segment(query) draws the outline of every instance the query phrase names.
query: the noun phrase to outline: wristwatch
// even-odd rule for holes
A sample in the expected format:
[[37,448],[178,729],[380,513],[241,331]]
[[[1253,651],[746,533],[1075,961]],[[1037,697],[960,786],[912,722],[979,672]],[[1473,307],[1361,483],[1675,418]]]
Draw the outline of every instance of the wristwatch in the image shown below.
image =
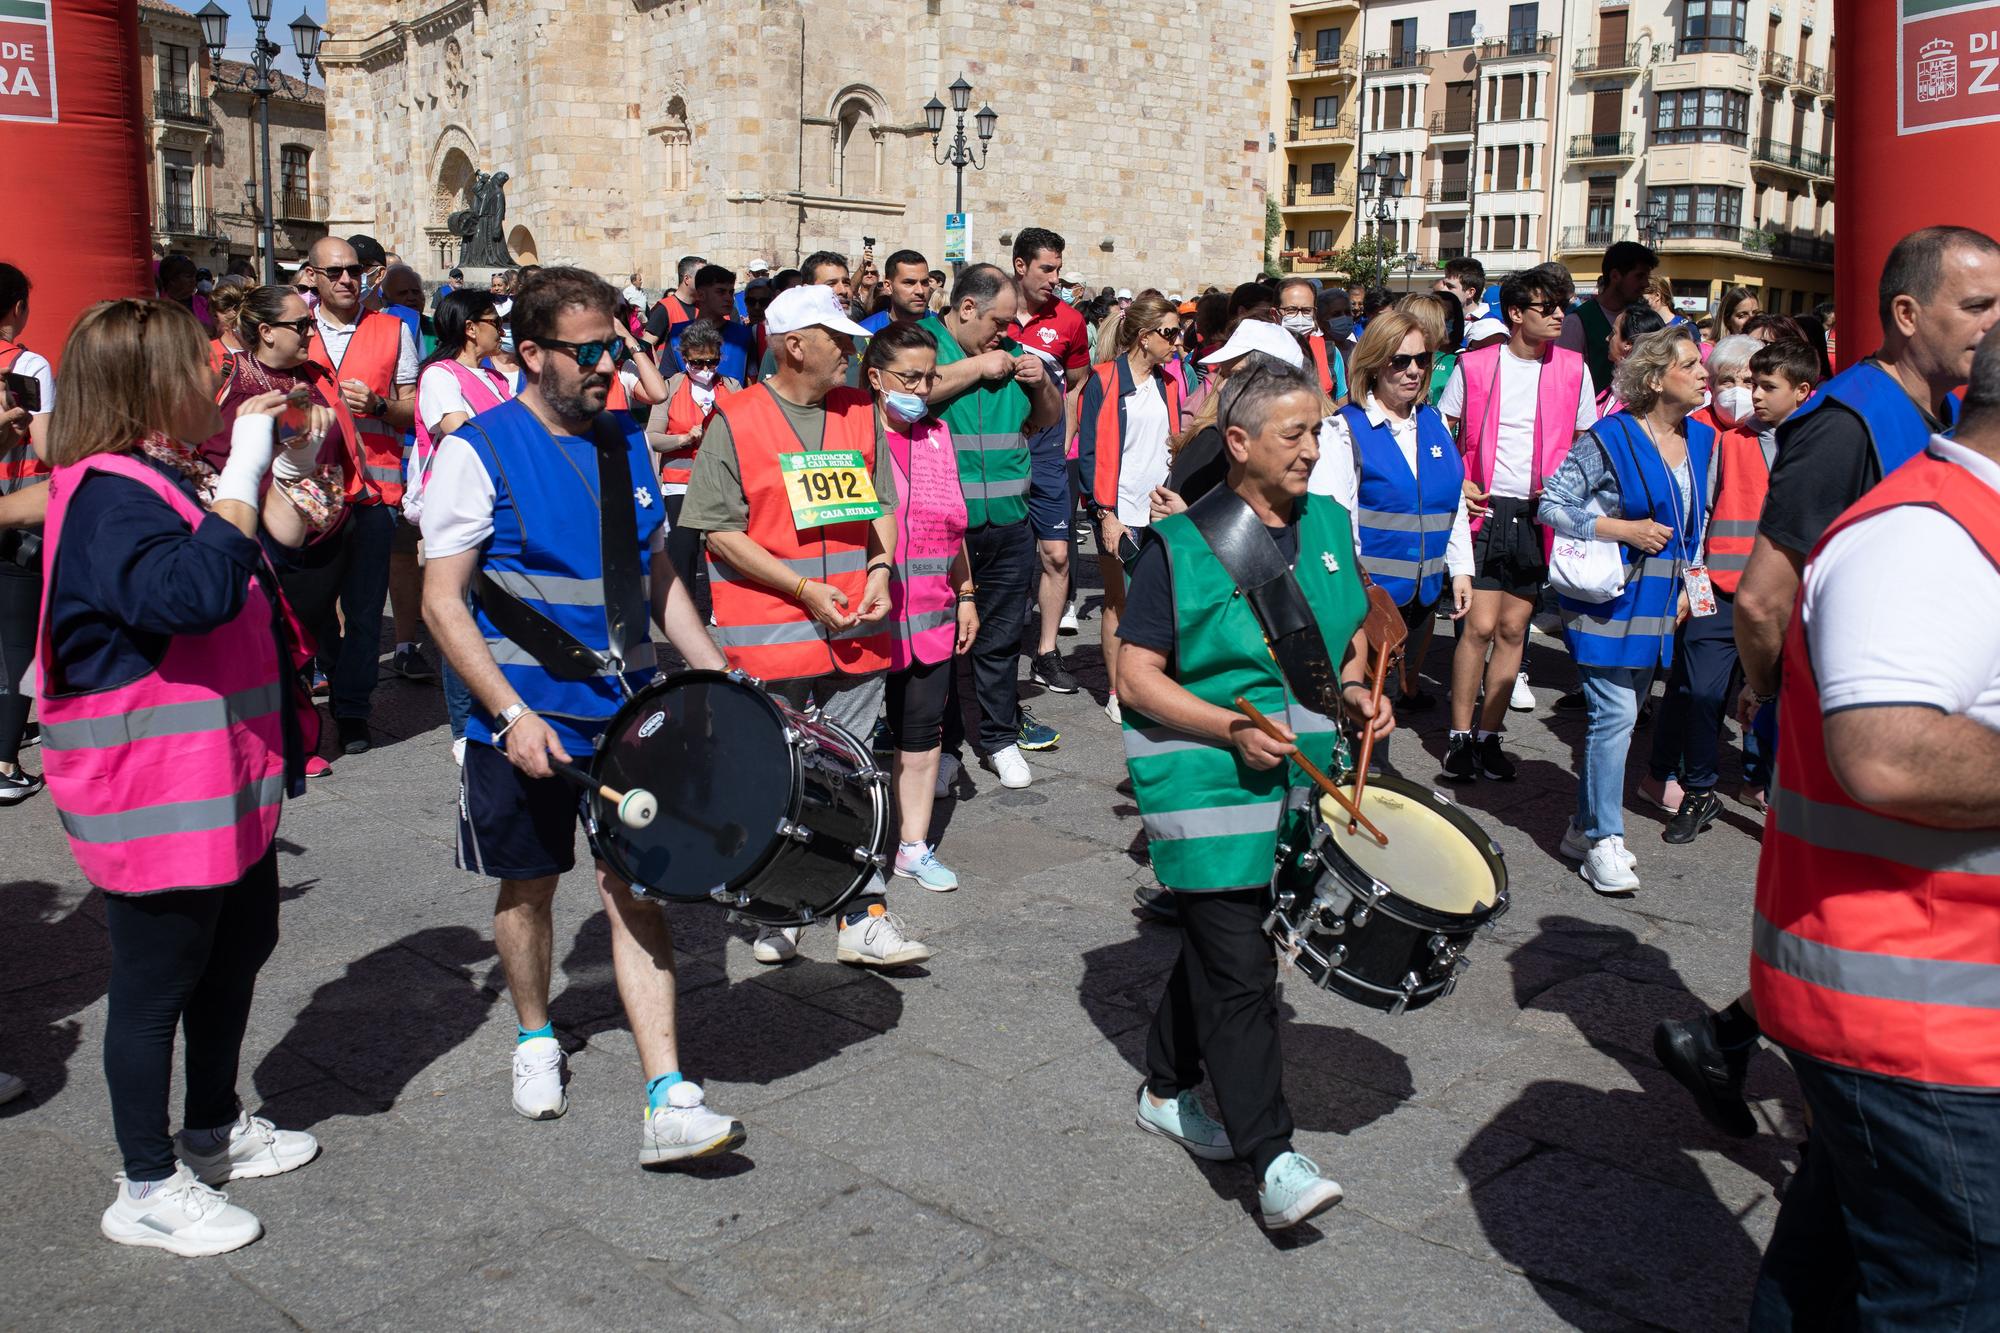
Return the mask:
[[365,415],[378,418],[382,416],[386,409],[389,399],[378,393],[371,390],[371,397],[368,409]]
[[524,701],[517,701],[501,711],[497,718],[500,725],[494,732],[495,739],[502,738],[517,720],[533,711]]

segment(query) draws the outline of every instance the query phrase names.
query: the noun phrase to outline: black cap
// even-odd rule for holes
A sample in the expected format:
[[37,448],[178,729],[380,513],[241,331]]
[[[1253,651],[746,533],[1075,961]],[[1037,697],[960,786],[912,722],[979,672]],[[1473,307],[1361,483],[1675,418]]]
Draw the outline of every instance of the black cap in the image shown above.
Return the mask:
[[368,267],[374,267],[386,264],[387,258],[384,247],[372,236],[365,234],[356,234],[347,238],[347,242],[355,252],[358,262]]

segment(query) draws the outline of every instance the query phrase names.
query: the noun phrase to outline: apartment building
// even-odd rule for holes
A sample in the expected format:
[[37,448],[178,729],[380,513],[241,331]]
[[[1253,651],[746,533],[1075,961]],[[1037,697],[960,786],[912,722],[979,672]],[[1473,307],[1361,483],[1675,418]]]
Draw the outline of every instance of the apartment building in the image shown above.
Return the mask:
[[207,94],[210,82],[209,59],[195,14],[165,0],[142,0],[138,3],[141,91],[145,111],[149,182],[152,200],[151,233],[156,257],[179,252],[206,264],[226,247],[226,237],[211,209],[208,158],[217,129]]
[[1831,0],[1627,0],[1598,6],[1576,5],[1563,62],[1568,73],[1566,155],[1557,209],[1561,226],[1552,251],[1589,290],[1604,246],[1623,238],[1654,244],[1683,310],[1706,313],[1728,285],[1756,288],[1766,309],[1796,314],[1832,297],[1834,88]]
[[1281,263],[1295,271],[1318,271],[1331,253],[1354,243],[1355,159],[1359,128],[1362,5],[1356,0],[1292,0],[1280,8],[1279,65],[1285,76],[1274,92],[1272,137],[1280,150],[1272,158],[1278,178],[1267,183],[1279,204],[1282,233],[1279,247]]

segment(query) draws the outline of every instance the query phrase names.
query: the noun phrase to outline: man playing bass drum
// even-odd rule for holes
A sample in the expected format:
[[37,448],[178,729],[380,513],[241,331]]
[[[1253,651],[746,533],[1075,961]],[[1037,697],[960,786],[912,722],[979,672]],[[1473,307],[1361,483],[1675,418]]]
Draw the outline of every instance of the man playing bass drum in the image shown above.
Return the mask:
[[[1263,929],[1281,821],[1311,817],[1303,772],[1288,762],[1295,753],[1331,769],[1336,746],[1331,657],[1339,656],[1339,703],[1352,719],[1383,737],[1394,727],[1387,700],[1374,707],[1361,683],[1367,644],[1360,631],[1367,607],[1347,511],[1327,497],[1306,495],[1316,457],[1321,395],[1307,372],[1254,353],[1224,387],[1217,420],[1230,464],[1225,487],[1153,526],[1153,538],[1134,565],[1121,636],[1120,682],[1128,764],[1159,881],[1176,895],[1184,946],[1153,1020],[1136,1122],[1204,1159],[1247,1161],[1260,1183],[1261,1222],[1272,1230],[1295,1225],[1341,1200],[1340,1187],[1291,1146],[1293,1123],[1282,1093],[1274,949]],[[1263,544],[1262,558],[1291,567],[1290,607],[1304,606],[1317,631],[1317,670],[1299,670],[1288,644],[1266,638],[1261,598],[1241,585],[1214,544],[1222,530],[1231,552]],[[1236,709],[1240,696],[1283,725],[1291,743],[1274,740]],[[1223,1122],[1209,1118],[1194,1093],[1206,1066]],[[1322,683],[1296,687],[1297,675]]]

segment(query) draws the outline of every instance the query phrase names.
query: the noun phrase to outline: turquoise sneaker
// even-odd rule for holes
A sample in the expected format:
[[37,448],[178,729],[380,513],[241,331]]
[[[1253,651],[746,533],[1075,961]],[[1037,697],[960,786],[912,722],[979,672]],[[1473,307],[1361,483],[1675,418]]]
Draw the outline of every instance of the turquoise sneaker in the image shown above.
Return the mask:
[[1142,1085],[1138,1095],[1136,1122],[1142,1130],[1165,1137],[1179,1144],[1193,1155],[1208,1160],[1222,1161],[1233,1160],[1235,1156],[1224,1127],[1206,1113],[1192,1090],[1182,1090],[1172,1102],[1156,1106]]
[[1021,707],[1017,742],[1021,750],[1028,751],[1039,751],[1054,748],[1060,740],[1060,732],[1054,728],[1039,722],[1026,707]]
[[1267,1170],[1259,1195],[1262,1225],[1268,1230],[1284,1229],[1297,1225],[1340,1202],[1344,1194],[1339,1184],[1323,1176],[1317,1164],[1297,1152],[1288,1152],[1277,1158]]
[[953,872],[936,858],[933,847],[920,843],[921,855],[912,856],[899,845],[892,873],[898,876],[914,879],[924,888],[936,892],[949,892],[959,888],[959,880]]

